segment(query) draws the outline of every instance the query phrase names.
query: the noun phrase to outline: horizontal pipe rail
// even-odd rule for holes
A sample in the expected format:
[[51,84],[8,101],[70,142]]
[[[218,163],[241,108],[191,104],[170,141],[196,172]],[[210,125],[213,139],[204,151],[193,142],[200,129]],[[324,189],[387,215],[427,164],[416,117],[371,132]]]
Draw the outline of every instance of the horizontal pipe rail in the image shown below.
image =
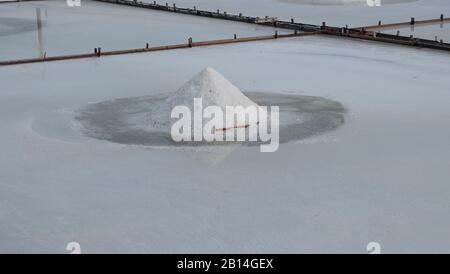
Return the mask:
[[102,52],[101,49],[96,48],[94,53],[75,54],[56,56],[52,56],[41,58],[20,59],[5,61],[0,61],[0,66],[16,65],[21,64],[56,61],[67,60],[90,58],[105,56],[119,55],[128,54],[150,52],[168,50],[196,47],[219,45],[235,43],[269,40],[281,38],[295,37],[313,35],[318,33],[279,34],[276,33],[275,35],[271,35],[226,39],[203,41],[194,42],[190,38],[188,43],[176,44],[161,46],[130,49],[107,51]]
[[412,20],[407,22],[403,22],[395,23],[384,24],[374,25],[356,28],[355,29],[376,30],[387,29],[404,28],[404,27],[420,25],[426,25],[445,24],[450,23],[450,18],[443,18],[433,19],[423,20],[417,21],[412,18]]

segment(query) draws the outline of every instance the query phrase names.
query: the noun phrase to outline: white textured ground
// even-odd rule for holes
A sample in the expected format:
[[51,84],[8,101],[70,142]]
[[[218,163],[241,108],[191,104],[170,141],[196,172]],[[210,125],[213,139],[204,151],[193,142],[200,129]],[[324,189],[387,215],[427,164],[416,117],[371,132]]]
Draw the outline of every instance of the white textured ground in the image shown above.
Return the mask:
[[[379,241],[383,252],[450,252],[450,169],[450,107],[450,54],[443,52],[322,37],[297,38],[83,60],[5,67],[0,67],[0,252],[64,252],[69,241],[79,241],[84,252],[364,252],[368,242]],[[198,155],[177,150],[151,149],[116,144],[84,137],[70,123],[74,110],[93,102],[173,91],[206,66],[213,66],[243,91],[289,92],[321,96],[341,102],[349,109],[346,123],[337,130],[315,138],[281,145],[278,152],[262,154],[257,147],[242,147],[216,158],[198,160]]]

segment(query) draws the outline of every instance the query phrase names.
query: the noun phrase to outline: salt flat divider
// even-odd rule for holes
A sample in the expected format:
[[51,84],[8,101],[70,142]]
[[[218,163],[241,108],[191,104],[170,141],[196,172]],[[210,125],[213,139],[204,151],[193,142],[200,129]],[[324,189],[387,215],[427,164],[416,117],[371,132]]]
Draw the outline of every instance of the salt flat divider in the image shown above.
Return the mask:
[[46,1],[44,0],[10,0],[6,1],[1,1],[0,4],[16,3],[23,2],[39,1]]
[[167,45],[163,46],[150,47],[109,51],[102,51],[98,49],[95,49],[99,51],[93,53],[77,54],[68,55],[52,56],[41,58],[20,59],[5,61],[0,61],[0,66],[5,66],[23,64],[45,62],[66,60],[90,58],[97,58],[103,56],[107,56],[128,54],[150,52],[179,49],[195,47],[209,46],[226,44],[247,42],[268,40],[292,37],[307,36],[317,34],[317,33],[311,33],[285,34],[280,34],[260,36],[214,40],[193,42],[190,38],[188,42],[189,43]]
[[374,30],[389,29],[393,29],[411,26],[422,25],[430,25],[443,24],[450,23],[450,18],[439,18],[435,19],[432,19],[415,21],[411,22],[412,21],[395,23],[384,24],[374,25],[362,27],[354,28],[357,29]]

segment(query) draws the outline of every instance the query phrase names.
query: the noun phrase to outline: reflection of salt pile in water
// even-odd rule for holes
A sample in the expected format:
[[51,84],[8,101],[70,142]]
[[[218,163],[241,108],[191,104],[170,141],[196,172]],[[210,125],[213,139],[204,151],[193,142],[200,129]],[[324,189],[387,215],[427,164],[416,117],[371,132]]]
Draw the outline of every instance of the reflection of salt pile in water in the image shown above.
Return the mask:
[[[250,106],[258,107],[258,105],[242,93],[239,89],[226,79],[222,75],[212,68],[208,67],[195,76],[181,87],[180,89],[173,94],[161,105],[152,111],[151,116],[151,122],[153,127],[166,130],[174,123],[176,119],[171,119],[170,115],[174,107],[179,106],[186,106],[192,113],[196,112],[201,113],[206,108],[210,106],[215,106],[220,108],[225,118],[226,106],[234,107],[239,106],[246,108]],[[224,129],[243,127],[254,125],[258,123],[257,117],[247,116],[248,120],[245,124],[238,124],[234,118],[231,122],[229,119],[224,119]],[[199,105],[194,104],[194,98],[201,98],[203,109],[199,109]],[[193,128],[203,125],[194,124]],[[205,118],[203,124],[208,121]],[[237,113],[238,116],[242,113]]]

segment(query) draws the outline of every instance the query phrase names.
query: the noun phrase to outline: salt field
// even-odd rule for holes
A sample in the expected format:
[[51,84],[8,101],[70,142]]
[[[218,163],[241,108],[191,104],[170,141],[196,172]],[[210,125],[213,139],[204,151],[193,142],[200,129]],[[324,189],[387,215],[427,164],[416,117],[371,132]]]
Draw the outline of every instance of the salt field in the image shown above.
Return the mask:
[[[240,37],[270,34],[274,34],[274,28],[219,21],[189,16],[168,14],[159,12],[100,3],[93,1],[82,1],[81,7],[70,7],[62,0],[52,0],[23,3],[2,4],[0,11],[0,60],[40,57],[42,51],[49,56],[92,52],[96,47],[100,47],[104,50],[114,50],[145,47],[146,43],[152,46],[156,46],[181,43],[186,42],[190,36],[196,41],[232,38],[235,33]],[[41,32],[37,32],[37,13],[40,13],[41,25]],[[283,29],[278,31],[283,34]]]
[[[378,242],[383,253],[450,253],[450,169],[450,107],[450,52],[322,35],[308,36],[85,59],[7,66],[0,66],[0,141],[2,153],[0,160],[0,253],[66,253],[66,243],[79,242],[84,253],[367,253],[367,243]],[[146,42],[161,44],[184,42],[188,36],[198,40],[222,39],[236,33],[241,36],[272,34],[276,28],[101,3],[83,0],[80,8],[68,8],[63,1],[0,4],[0,60],[38,56],[37,32],[34,26],[37,6],[46,22],[42,26],[44,47],[48,54],[68,54],[93,50],[97,46],[114,49],[137,47]],[[151,143],[153,135],[134,134],[131,130],[142,124],[146,110],[170,101],[175,92],[199,88],[205,94],[223,82],[227,91],[235,88],[236,100],[261,105],[278,104],[282,107],[280,137],[287,136],[275,153],[261,153],[259,146],[235,145],[216,147],[184,148]],[[437,18],[441,13],[450,15],[450,5],[447,0],[400,1],[375,7],[357,3],[316,5],[313,1],[243,0],[175,0],[176,5],[254,15],[271,15],[320,25],[325,19],[330,24],[359,26],[408,21],[411,16],[421,19]],[[199,85],[186,84],[209,66],[216,70]]]

